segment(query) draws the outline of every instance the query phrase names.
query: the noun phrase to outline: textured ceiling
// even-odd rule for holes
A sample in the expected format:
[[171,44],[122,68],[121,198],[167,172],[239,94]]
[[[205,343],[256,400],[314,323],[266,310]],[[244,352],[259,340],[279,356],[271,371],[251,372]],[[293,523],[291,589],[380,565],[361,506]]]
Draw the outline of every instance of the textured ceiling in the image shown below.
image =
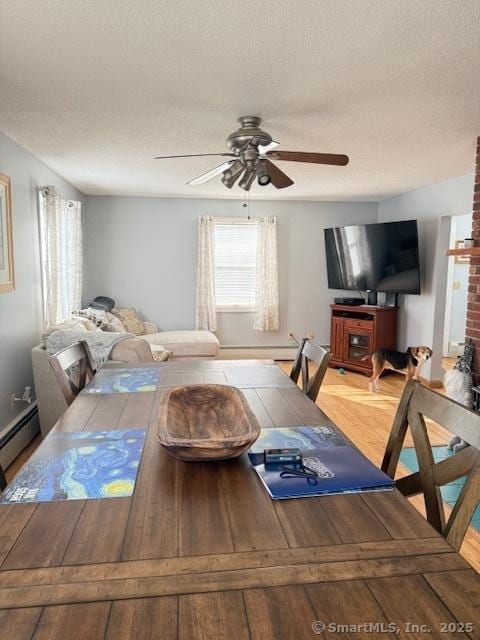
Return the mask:
[[237,2],[221,0],[0,0],[0,59],[1,63],[0,128],[85,193],[178,196],[244,197],[237,186],[230,193],[217,179],[198,187],[184,185],[186,180],[222,162],[214,158],[152,160],[157,155],[224,151],[225,138],[236,126],[237,116],[256,113],[264,118],[263,126],[285,149],[349,154],[349,167],[329,167],[282,162],[278,165],[296,181],[294,186],[284,191],[254,186],[251,197],[306,199],[377,199],[472,171],[476,136],[480,135],[480,2],[474,0],[244,0]]

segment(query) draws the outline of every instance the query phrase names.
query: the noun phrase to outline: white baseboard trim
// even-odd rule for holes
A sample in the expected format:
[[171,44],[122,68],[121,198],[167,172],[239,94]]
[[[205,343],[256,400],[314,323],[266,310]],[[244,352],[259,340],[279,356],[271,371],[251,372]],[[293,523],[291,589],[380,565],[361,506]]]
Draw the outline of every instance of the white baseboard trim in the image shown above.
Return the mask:
[[268,359],[292,361],[297,353],[297,347],[293,346],[267,346],[263,347],[259,346],[221,346],[219,355],[219,359]]
[[0,463],[3,469],[6,469],[40,431],[37,404],[35,401],[25,409],[12,420],[0,433]]

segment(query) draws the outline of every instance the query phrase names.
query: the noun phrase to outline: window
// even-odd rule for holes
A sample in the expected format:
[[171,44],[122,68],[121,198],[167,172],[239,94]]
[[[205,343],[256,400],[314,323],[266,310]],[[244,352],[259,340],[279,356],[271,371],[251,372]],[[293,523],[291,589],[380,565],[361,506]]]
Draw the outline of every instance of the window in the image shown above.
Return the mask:
[[230,222],[215,221],[215,284],[216,306],[217,311],[253,311],[255,306],[257,246],[257,223],[252,221]]

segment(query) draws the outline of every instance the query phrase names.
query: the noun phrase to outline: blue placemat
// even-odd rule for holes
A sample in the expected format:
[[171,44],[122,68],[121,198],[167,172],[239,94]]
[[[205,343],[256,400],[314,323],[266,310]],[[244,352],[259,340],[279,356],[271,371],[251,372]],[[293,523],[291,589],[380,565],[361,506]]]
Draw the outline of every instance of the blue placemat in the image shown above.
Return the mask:
[[124,367],[120,368],[106,368],[99,370],[83,392],[94,394],[99,393],[103,394],[116,393],[148,392],[156,390],[159,381],[160,371],[158,367]]
[[17,503],[96,498],[127,497],[133,494],[145,438],[145,429],[121,430],[50,434],[17,475],[12,483],[4,491],[0,503]]

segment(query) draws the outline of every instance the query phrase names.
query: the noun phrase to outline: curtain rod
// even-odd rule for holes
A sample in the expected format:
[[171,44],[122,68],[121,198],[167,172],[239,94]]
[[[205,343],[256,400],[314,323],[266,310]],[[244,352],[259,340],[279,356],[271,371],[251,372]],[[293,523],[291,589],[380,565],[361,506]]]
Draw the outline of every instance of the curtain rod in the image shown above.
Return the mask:
[[253,224],[257,222],[260,218],[256,218],[248,216],[249,217],[223,217],[211,216],[215,222],[219,222],[223,224]]
[[265,218],[267,218],[269,222],[273,223],[275,220],[275,216],[253,217],[249,216],[245,218],[237,217],[224,217],[210,216],[214,222],[218,222],[222,224],[256,224]]
[[[61,197],[58,193],[55,187],[51,185],[48,185],[43,187],[39,187],[38,190],[44,197],[49,196],[55,197],[56,196]],[[75,206],[75,201],[68,199],[69,200],[65,200],[67,206],[71,208]]]

